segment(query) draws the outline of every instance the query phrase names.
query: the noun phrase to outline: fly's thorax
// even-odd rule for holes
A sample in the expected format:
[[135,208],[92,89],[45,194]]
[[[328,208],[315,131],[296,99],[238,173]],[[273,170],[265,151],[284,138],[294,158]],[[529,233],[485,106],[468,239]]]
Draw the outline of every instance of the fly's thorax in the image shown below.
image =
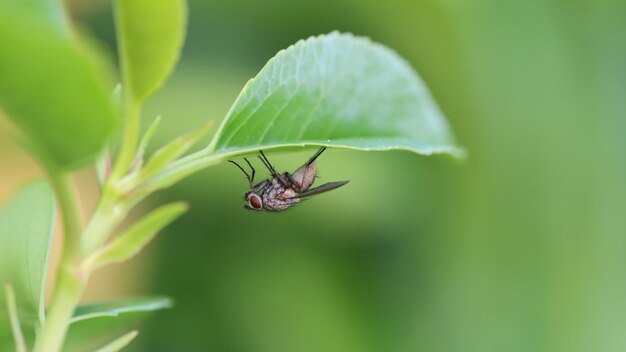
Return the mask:
[[275,179],[273,179],[271,184],[264,190],[263,195],[263,201],[266,202],[276,198],[285,191],[285,188]]
[[263,206],[265,210],[272,211],[280,211],[285,210],[291,206],[299,202],[299,198],[295,198],[296,194],[294,190],[290,188],[286,188],[279,183],[275,178],[270,186],[265,189],[265,191],[262,196],[263,200]]

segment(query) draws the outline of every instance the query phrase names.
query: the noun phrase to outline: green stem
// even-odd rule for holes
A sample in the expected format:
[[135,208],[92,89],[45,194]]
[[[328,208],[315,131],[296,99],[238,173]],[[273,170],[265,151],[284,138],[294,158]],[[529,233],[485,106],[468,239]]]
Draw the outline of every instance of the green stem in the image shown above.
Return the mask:
[[62,258],[66,258],[77,259],[80,237],[82,226],[82,217],[78,203],[73,191],[73,187],[67,174],[53,167],[48,167],[50,179],[56,195],[61,211],[64,234]]
[[85,228],[81,245],[81,258],[84,258],[94,251],[106,240],[109,235],[119,224],[125,218],[128,208],[119,202],[119,194],[112,190],[112,183],[110,179],[105,185],[96,209],[90,220]]
[[143,197],[156,191],[162,189],[169,187],[186,177],[205,168],[212,166],[221,162],[229,155],[226,154],[213,154],[215,155],[202,156],[195,158],[189,158],[185,163],[179,163],[174,166],[166,168],[164,171],[146,181],[135,193]]
[[38,337],[34,348],[34,352],[49,351],[60,351],[69,325],[69,321],[86,285],[87,277],[79,272],[79,250],[81,226],[81,217],[78,204],[75,198],[67,175],[49,164],[48,169],[51,182],[55,191],[62,214],[64,237],[60,263],[58,268],[57,281],[53,295],[47,320],[44,324],[41,333]]
[[34,352],[55,352],[61,350],[70,322],[70,320],[86,286],[87,281],[87,277],[80,274],[75,263],[61,262],[57,277],[57,281],[46,323],[41,334],[35,343]]

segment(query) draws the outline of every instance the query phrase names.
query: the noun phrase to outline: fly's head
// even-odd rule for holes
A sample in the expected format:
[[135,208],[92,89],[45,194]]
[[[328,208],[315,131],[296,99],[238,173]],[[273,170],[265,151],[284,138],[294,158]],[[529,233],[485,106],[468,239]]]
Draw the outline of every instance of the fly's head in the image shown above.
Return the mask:
[[261,196],[260,196],[256,193],[252,191],[251,191],[244,193],[244,199],[248,202],[244,206],[246,209],[258,211],[263,209],[263,201]]

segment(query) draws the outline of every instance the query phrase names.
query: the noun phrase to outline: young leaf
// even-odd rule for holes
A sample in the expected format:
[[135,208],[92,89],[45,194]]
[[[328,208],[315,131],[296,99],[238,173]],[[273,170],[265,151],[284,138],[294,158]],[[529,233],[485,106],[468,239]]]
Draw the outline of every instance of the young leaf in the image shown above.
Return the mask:
[[116,302],[82,305],[77,308],[68,332],[68,336],[64,345],[64,351],[92,351],[104,345],[116,337],[130,330],[135,329],[140,322],[155,311],[172,307],[173,303],[169,298],[161,297],[155,297],[151,298],[145,298]]
[[17,311],[17,306],[16,301],[15,294],[12,283],[8,282],[5,285],[5,294],[7,306],[6,308],[8,312],[12,332],[17,352],[27,352],[26,343],[22,331],[21,327],[21,323],[19,319],[19,315]]
[[210,121],[203,126],[196,130],[179,137],[169,143],[156,151],[151,157],[145,167],[140,171],[139,178],[140,180],[144,180],[154,175],[163,169],[168,166],[168,164],[184,154],[190,148],[209,130],[213,123]]
[[184,0],[163,0],[159,1],[141,0],[116,0],[115,5],[115,11],[121,62],[124,72],[124,81],[135,100],[142,101],[157,90],[169,75],[178,60],[184,39],[186,20],[186,4]]
[[97,178],[100,186],[104,184],[110,173],[112,167],[111,162],[111,158],[108,146],[97,156],[95,165]]
[[[55,206],[53,193],[45,181],[37,181],[25,187],[0,210],[0,283],[11,282],[16,296],[17,312],[22,324],[33,327],[38,326],[44,319],[44,292],[46,275],[55,215]],[[6,298],[3,290],[0,291],[0,330],[11,331],[7,324],[9,320],[6,311]]]
[[138,312],[147,312],[170,308],[173,306],[172,300],[166,297],[152,297],[116,302],[112,302],[82,305],[77,308],[71,321],[72,324],[81,321],[90,319],[106,317],[116,317],[123,314]]
[[127,346],[138,334],[138,330],[134,330],[130,332],[123,335],[99,349],[94,352],[116,352]]
[[108,96],[104,75],[92,52],[88,50],[67,31],[62,12],[61,2],[44,0],[25,1],[21,0],[0,0],[0,108],[21,130],[36,153],[41,157],[64,168],[72,168],[84,165],[99,152],[115,128],[116,115]]
[[255,78],[248,82],[226,116],[208,151],[218,153],[233,153],[284,146],[323,145],[368,150],[406,149],[420,154],[447,153],[459,156],[463,153],[455,145],[453,136],[443,115],[422,81],[408,63],[390,49],[364,38],[335,32],[301,41],[273,57]]
[[89,256],[85,261],[83,265],[86,271],[92,271],[100,267],[113,263],[119,263],[128,260],[139,252],[162,228],[166,226],[187,210],[187,205],[179,202],[166,205],[159,208],[147,215],[116,238],[107,246]]
[[137,158],[139,159],[139,163],[138,167],[142,166],[144,155],[147,147],[157,129],[160,124],[161,118],[159,114],[153,121],[142,137],[140,141],[139,145],[137,149]]

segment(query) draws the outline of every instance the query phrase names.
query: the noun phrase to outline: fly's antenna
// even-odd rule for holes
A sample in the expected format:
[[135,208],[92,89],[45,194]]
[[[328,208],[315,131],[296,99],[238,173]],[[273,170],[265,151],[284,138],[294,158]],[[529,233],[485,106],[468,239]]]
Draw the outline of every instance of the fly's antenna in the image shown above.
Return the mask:
[[326,149],[326,147],[321,147],[310,159],[306,164],[307,166],[313,163]]

